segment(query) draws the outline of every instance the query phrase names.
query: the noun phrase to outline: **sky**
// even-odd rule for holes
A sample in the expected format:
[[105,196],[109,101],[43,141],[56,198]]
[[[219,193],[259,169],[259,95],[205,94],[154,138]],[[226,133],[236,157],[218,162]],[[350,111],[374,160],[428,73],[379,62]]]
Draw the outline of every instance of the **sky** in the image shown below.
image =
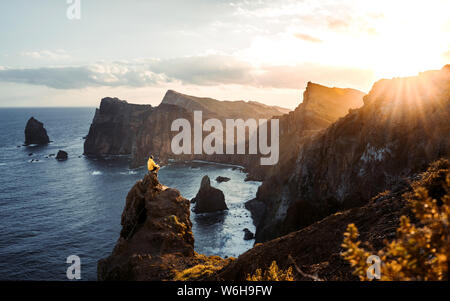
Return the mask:
[[[183,0],[148,1],[143,0],[15,0],[0,2],[0,107],[77,106],[98,106],[102,97],[118,97],[133,103],[159,104],[168,89],[191,95],[227,100],[252,100],[293,109],[302,101],[302,94],[308,81],[330,86],[353,88],[368,92],[375,81],[384,78],[414,75],[422,71],[441,68],[450,62],[450,0],[407,1],[399,0],[271,0]],[[80,19],[68,18],[78,12],[73,5],[80,2]]]

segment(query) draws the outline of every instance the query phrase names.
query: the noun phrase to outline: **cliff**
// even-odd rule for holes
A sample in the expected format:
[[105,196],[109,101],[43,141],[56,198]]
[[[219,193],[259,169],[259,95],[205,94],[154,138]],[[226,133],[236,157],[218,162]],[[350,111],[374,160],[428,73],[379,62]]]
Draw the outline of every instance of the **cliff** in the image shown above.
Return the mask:
[[110,256],[98,262],[98,280],[170,280],[178,276],[180,272],[199,265],[206,265],[211,269],[219,269],[229,262],[216,256],[208,257],[194,253],[194,240],[190,218],[190,202],[181,196],[178,190],[166,187],[160,184],[155,174],[149,174],[136,183],[127,195],[126,203],[121,220],[122,229],[118,240]]
[[[169,90],[166,94],[160,106],[172,106],[185,109],[183,117],[192,122],[193,118],[192,113],[196,110],[203,110],[203,119],[216,118],[223,120],[229,118],[241,118],[245,120],[251,118],[260,118],[269,119],[273,117],[280,120],[280,166],[290,165],[292,159],[303,139],[318,131],[323,129],[347,113],[349,109],[360,107],[364,93],[351,89],[330,88],[309,82],[304,94],[304,100],[295,111],[283,114],[286,110],[268,106],[254,102],[243,102],[219,101],[208,98],[199,98],[185,95]],[[136,137],[133,149],[132,166],[136,167],[144,164],[149,153],[157,154],[161,161],[166,161],[171,155],[169,136],[173,137],[175,133],[165,133],[165,129],[170,132],[170,125],[173,119],[172,115],[166,115],[166,125],[164,131],[156,131],[154,124],[155,113],[147,116],[147,117]],[[204,154],[200,155],[191,155],[175,156],[181,160],[201,160],[240,165],[245,167],[251,178],[261,180],[271,171],[273,167],[260,165],[260,155],[237,155],[218,154],[209,155]],[[168,136],[162,139],[160,135]]]
[[[284,270],[296,264],[304,273],[315,276],[323,280],[339,281],[358,280],[358,277],[352,274],[353,270],[348,262],[343,259],[341,255],[343,251],[342,243],[347,226],[352,223],[356,225],[360,233],[360,240],[364,243],[364,247],[375,254],[384,246],[384,240],[389,242],[396,238],[400,217],[404,215],[410,217],[413,224],[417,222],[411,209],[407,204],[405,198],[412,191],[412,187],[422,187],[427,189],[436,200],[442,199],[446,192],[441,188],[449,174],[449,161],[441,160],[434,163],[423,173],[414,175],[399,182],[388,190],[367,201],[366,205],[333,214],[302,229],[264,243],[259,243],[218,272],[211,276],[208,280],[225,280],[240,281],[245,280],[248,274],[254,274],[257,269],[267,269],[274,260],[280,268]],[[303,280],[312,281],[310,277],[295,273],[296,280]]]
[[279,121],[280,127],[280,159],[277,165],[273,166],[260,166],[259,164],[251,168],[252,173],[262,180],[274,174],[276,176],[287,173],[295,164],[296,156],[306,139],[314,135],[328,127],[334,122],[347,114],[349,110],[358,108],[362,106],[364,93],[354,89],[332,88],[309,82],[303,94],[303,101],[295,110],[284,115],[276,117]]
[[84,154],[88,156],[115,155],[122,155],[131,154],[132,146],[137,130],[141,127],[146,116],[154,110],[150,105],[140,105],[130,104],[125,101],[114,98],[105,98],[101,100],[100,108],[96,110],[94,118],[84,144]]
[[[171,139],[177,134],[171,131],[171,124],[176,119],[183,118],[193,122],[193,110],[202,110],[204,119],[215,118],[222,120],[229,118],[236,119],[261,118],[268,119],[276,115],[282,115],[290,110],[274,106],[269,106],[255,102],[233,101],[220,101],[209,98],[200,98],[183,94],[169,90],[158,107],[130,104],[116,98],[106,98],[101,101],[100,107],[96,112],[84,146],[85,154],[89,156],[118,155],[132,155],[131,167],[142,166],[146,161],[150,153],[156,156],[159,162],[165,163],[171,156]],[[184,155],[175,157],[181,160],[191,160],[195,159],[249,166],[256,165],[259,160],[259,156],[251,155]]]
[[450,101],[450,67],[446,66],[441,70],[424,72],[415,77],[381,80],[375,84],[369,94],[364,97],[364,106],[359,109],[353,110],[323,131],[307,138],[296,154],[289,167],[277,170],[266,179],[258,190],[257,199],[252,202],[263,208],[262,216],[257,226],[256,241],[262,242],[302,228],[337,211],[363,205],[373,196],[400,181],[404,177],[421,170],[431,162],[441,157],[448,157],[450,152]]

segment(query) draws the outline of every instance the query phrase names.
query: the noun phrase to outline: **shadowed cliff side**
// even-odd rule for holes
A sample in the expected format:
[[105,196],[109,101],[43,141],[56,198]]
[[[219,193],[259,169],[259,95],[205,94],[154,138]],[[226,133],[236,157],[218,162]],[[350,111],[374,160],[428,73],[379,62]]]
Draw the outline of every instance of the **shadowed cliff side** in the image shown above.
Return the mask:
[[[126,202],[121,221],[122,229],[118,240],[111,255],[105,259],[101,259],[98,263],[98,280],[172,280],[179,272],[198,265],[206,265],[213,269],[218,269],[230,261],[216,256],[208,257],[194,253],[194,240],[190,218],[190,202],[181,196],[178,190],[166,187],[160,184],[155,174],[149,174],[136,183],[127,195]],[[207,273],[209,269],[204,269],[202,273]]]
[[280,127],[279,156],[279,163],[273,166],[261,166],[258,161],[252,166],[248,168],[252,176],[260,180],[267,178],[274,174],[277,178],[282,174],[288,174],[295,164],[295,160],[302,146],[308,138],[318,133],[329,126],[338,119],[348,114],[349,110],[360,108],[363,104],[364,93],[354,89],[332,88],[310,82],[309,81],[303,94],[303,101],[295,110],[284,115],[273,117],[279,120]]
[[264,212],[257,226],[256,241],[262,242],[302,228],[339,210],[360,206],[376,194],[397,183],[404,177],[424,169],[430,162],[450,155],[450,79],[450,66],[446,66],[442,70],[425,72],[416,77],[400,78],[377,81],[368,95],[364,97],[364,106],[349,113],[322,132],[308,138],[288,168],[280,169],[264,181],[257,194],[257,200],[253,201],[253,208],[257,202]]
[[348,225],[354,223],[360,231],[360,239],[365,242],[364,247],[373,254],[384,247],[384,240],[389,242],[396,238],[401,216],[409,216],[413,224],[419,224],[406,201],[414,187],[422,187],[427,189],[432,197],[438,200],[447,192],[441,188],[449,174],[450,163],[445,160],[439,160],[431,165],[424,173],[414,175],[398,183],[389,190],[379,194],[367,202],[364,206],[333,214],[300,230],[264,243],[259,243],[218,272],[213,274],[208,280],[224,280],[241,281],[246,279],[247,275],[254,274],[257,269],[267,269],[273,261],[277,262],[279,268],[285,270],[295,265],[299,267],[304,274],[295,273],[296,280],[313,280],[303,274],[313,275],[322,280],[342,281],[349,280],[358,280],[357,276],[353,275],[353,269],[350,265],[340,254],[344,251],[342,244],[346,230]]
[[103,98],[99,109],[97,109],[84,145],[84,153],[89,156],[122,155],[132,155],[132,167],[144,165],[149,152],[159,155],[165,161],[171,153],[170,145],[172,133],[170,128],[173,121],[179,118],[191,120],[193,111],[202,109],[204,118],[217,118],[221,119],[230,118],[270,118],[275,115],[285,114],[289,110],[275,106],[271,107],[255,102],[233,101],[220,101],[209,98],[198,98],[169,90],[159,106],[131,104],[116,98]]
[[146,115],[152,112],[153,108],[149,105],[140,105],[130,104],[125,101],[120,100],[116,98],[105,98],[101,100],[100,108],[96,110],[94,118],[84,144],[84,154],[88,156],[113,155],[126,155],[131,153],[132,147],[132,143],[135,137],[137,130],[141,127]]

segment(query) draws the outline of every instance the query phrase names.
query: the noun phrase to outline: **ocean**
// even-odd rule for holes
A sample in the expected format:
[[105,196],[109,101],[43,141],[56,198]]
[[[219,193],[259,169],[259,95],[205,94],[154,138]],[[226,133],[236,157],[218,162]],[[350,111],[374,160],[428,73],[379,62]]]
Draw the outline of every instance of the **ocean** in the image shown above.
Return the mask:
[[[83,138],[87,133],[96,109],[92,108],[9,108],[0,111],[0,280],[66,280],[67,256],[76,255],[81,258],[81,280],[97,280],[97,261],[109,255],[118,239],[121,227],[120,218],[128,191],[146,172],[145,168],[129,169],[129,158],[125,156],[99,159],[91,159],[83,156]],[[223,191],[229,210],[221,213],[203,214],[191,213],[196,251],[208,255],[231,256],[236,257],[252,247],[254,240],[245,241],[243,229],[255,230],[250,214],[244,207],[244,202],[254,198],[260,182],[244,181],[246,176],[241,169],[231,166],[201,162],[175,163],[163,167],[159,173],[160,183],[179,190],[185,198],[192,199],[198,191],[202,177],[210,175],[212,185]],[[52,143],[46,146],[23,146],[25,124],[31,116],[43,122]],[[69,160],[59,163],[52,155],[63,149],[69,153]],[[214,179],[218,176],[230,177],[231,181],[218,184]]]

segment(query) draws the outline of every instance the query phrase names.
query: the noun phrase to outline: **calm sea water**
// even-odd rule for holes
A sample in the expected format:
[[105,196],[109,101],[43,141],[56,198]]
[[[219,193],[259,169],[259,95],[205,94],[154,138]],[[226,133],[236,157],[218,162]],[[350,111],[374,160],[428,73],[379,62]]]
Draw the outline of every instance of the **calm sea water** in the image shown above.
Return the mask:
[[[129,158],[124,157],[98,160],[83,157],[83,137],[87,135],[95,108],[27,108],[23,109],[0,109],[0,280],[66,280],[66,258],[70,255],[78,255],[82,260],[82,280],[96,280],[96,269],[98,260],[109,255],[119,235],[120,229],[120,218],[125,202],[126,195],[134,183],[145,175],[145,168],[132,170],[128,168]],[[196,251],[207,255],[238,256],[253,246],[253,241],[243,241],[243,228],[255,229],[249,213],[244,207],[244,202],[255,196],[259,182],[245,182],[245,173],[230,166],[226,166],[198,162],[187,164],[174,164],[163,167],[159,174],[160,181],[165,185],[176,188],[189,200],[198,192],[202,176],[209,175],[213,185],[223,190],[230,210],[224,213],[200,214],[191,213]],[[48,146],[23,147],[25,123],[32,116],[43,122],[52,141]],[[69,152],[69,161],[59,162],[48,155],[57,153],[61,149]],[[229,182],[218,184],[213,179],[220,175],[232,178]]]

